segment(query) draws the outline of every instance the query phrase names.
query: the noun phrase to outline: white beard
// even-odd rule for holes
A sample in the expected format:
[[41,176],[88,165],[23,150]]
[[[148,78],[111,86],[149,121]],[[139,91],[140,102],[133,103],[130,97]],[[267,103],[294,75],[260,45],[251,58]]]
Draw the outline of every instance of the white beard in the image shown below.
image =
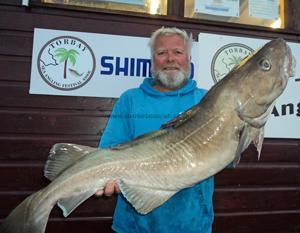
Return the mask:
[[156,80],[164,87],[171,90],[175,90],[178,89],[183,86],[188,79],[190,74],[190,71],[185,71],[181,69],[180,69],[176,75],[167,75],[164,71],[160,70],[156,71],[154,69],[152,74],[155,80]]

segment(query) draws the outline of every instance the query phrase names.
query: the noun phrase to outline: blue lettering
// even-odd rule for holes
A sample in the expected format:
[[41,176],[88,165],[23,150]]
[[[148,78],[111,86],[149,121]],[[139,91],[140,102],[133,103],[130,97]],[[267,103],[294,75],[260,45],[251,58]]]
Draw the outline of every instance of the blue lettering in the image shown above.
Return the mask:
[[121,67],[120,62],[120,57],[117,57],[116,60],[116,75],[120,75],[121,72],[125,73],[124,74],[124,76],[128,76],[128,58],[125,58],[124,61],[124,65],[125,66]]
[[102,70],[101,68],[100,74],[106,75],[110,75],[113,74],[114,67],[112,63],[109,61],[113,61],[114,57],[110,56],[103,56],[101,59],[101,66],[105,68],[106,68],[106,70]]
[[191,70],[190,77],[188,78],[193,79],[194,77],[194,65],[191,61]]
[[136,59],[132,58],[130,60],[130,76],[134,76],[135,74],[135,60]]
[[137,61],[137,68],[136,75],[139,76],[141,75],[141,68],[142,70],[142,77],[150,77],[150,65],[151,67],[150,62],[151,64],[150,59],[142,59],[138,58]]
[[[108,56],[103,56],[100,60],[101,65],[100,72],[101,75],[113,75],[117,76],[144,77],[151,77],[151,61],[150,59],[138,58],[130,58],[126,57],[124,58],[120,57]],[[195,64],[191,63],[191,74],[189,78],[192,79],[194,78],[194,65]]]

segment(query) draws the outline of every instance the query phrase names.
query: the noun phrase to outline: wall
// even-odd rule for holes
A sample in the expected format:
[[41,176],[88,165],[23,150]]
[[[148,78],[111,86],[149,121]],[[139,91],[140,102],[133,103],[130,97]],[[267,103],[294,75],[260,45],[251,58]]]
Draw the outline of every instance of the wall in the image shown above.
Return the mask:
[[[103,130],[114,102],[114,99],[28,95],[30,77],[33,31],[34,27],[64,30],[138,36],[149,36],[152,31],[161,26],[175,26],[186,29],[196,35],[200,32],[216,32],[226,34],[266,38],[274,38],[280,36],[290,41],[299,41],[299,33],[291,31],[275,31],[247,26],[231,25],[179,19],[175,16],[167,17],[145,16],[137,15],[125,16],[117,13],[93,12],[51,8],[36,5],[27,8],[20,6],[20,1],[12,0],[0,0],[0,149],[0,218],[2,219],[19,203],[28,195],[46,185],[48,181],[43,177],[43,167],[50,148],[55,142],[68,142],[96,146]],[[241,162],[236,169],[226,169],[215,176],[216,190],[214,198],[216,217],[214,225],[214,233],[285,233],[300,232],[300,140],[267,139],[264,143],[260,162],[257,161],[255,149],[251,147],[245,152]],[[111,232],[110,228],[115,198],[101,198],[91,197],[65,220],[57,206],[52,211],[46,232],[82,233]]]

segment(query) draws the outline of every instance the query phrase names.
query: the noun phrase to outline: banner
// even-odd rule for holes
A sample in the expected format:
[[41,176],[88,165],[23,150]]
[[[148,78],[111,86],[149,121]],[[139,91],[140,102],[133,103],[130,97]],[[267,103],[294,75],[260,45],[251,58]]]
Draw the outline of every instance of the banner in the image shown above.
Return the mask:
[[[30,88],[30,94],[102,97],[110,97],[117,98],[125,91],[130,88],[138,87],[144,78],[151,76],[150,70],[151,66],[150,51],[148,44],[149,38],[77,32],[43,29],[36,28],[34,32]],[[191,77],[197,81],[199,87],[208,89],[216,82],[225,76],[243,58],[265,44],[267,40],[202,33],[198,37],[198,42],[193,43],[192,54],[192,72]],[[286,90],[278,99],[266,126],[265,136],[275,138],[300,138],[300,71],[297,65],[295,77],[290,79]],[[288,43],[296,59],[300,57],[300,47],[298,43]]]
[[[212,85],[222,78],[237,64],[245,57],[252,53],[255,50],[263,46],[268,40],[241,37],[227,36],[214,34],[200,33],[198,37],[199,59],[199,66],[200,74],[197,80],[199,86],[209,89]],[[271,138],[300,138],[300,74],[299,65],[297,65],[295,77],[289,79],[286,89],[282,95],[276,100],[276,104],[268,121],[265,128],[265,136]],[[300,63],[300,45],[297,43],[288,43],[296,60]]]
[[[139,86],[143,79],[151,76],[150,67],[151,69],[150,49],[148,45],[149,38],[124,36],[66,31],[43,29],[36,28],[34,31],[34,38],[32,58],[30,89],[30,94],[64,95],[71,96],[110,97],[117,98],[127,89]],[[194,43],[192,54],[192,73],[191,78],[194,78],[194,73],[199,73],[193,70],[198,68],[197,59],[198,52],[197,43]]]

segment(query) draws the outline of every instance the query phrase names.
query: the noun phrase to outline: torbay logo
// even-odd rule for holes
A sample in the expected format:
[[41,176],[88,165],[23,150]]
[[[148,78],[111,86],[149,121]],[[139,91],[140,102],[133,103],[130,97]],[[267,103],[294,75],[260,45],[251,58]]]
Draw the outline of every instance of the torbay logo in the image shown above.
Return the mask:
[[211,66],[211,74],[215,83],[219,81],[227,74],[246,57],[250,55],[254,50],[248,46],[238,43],[232,43],[221,47],[215,54],[212,61]]
[[95,71],[96,61],[95,56],[92,50],[88,44],[82,40],[78,38],[71,36],[61,36],[53,39],[47,42],[42,48],[39,53],[37,63],[39,73],[44,81],[49,85],[54,88],[61,90],[67,91],[77,89],[85,85],[92,77]]

